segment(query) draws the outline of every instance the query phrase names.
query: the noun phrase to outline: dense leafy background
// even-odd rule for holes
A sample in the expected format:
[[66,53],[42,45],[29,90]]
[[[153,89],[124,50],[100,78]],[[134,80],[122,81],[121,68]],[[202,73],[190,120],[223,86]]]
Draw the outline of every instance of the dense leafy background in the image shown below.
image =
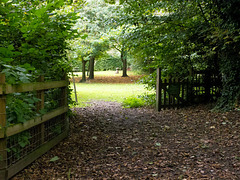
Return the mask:
[[[141,1],[128,0],[123,3],[124,11],[120,12],[120,16],[117,21],[120,26],[124,26],[129,30],[126,35],[128,47],[143,66],[144,67],[154,68],[158,67],[162,68],[163,75],[183,78],[189,75],[189,71],[193,70],[209,70],[217,72],[223,76],[222,82],[223,86],[222,97],[219,99],[218,108],[227,109],[232,109],[236,100],[240,95],[240,77],[237,69],[240,69],[239,52],[239,39],[240,35],[239,30],[239,12],[237,8],[240,4],[240,0],[232,0],[228,1],[218,0],[168,1],[161,1],[153,0],[149,1],[139,0]],[[152,77],[147,81],[152,83]]]
[[[69,69],[65,56],[65,51],[67,47],[66,40],[71,38],[74,34],[73,30],[71,30],[71,24],[75,21],[76,17],[72,6],[67,6],[66,2],[62,0],[54,1],[46,1],[42,2],[38,1],[5,1],[0,2],[0,61],[0,69],[5,71],[7,76],[14,77],[16,82],[20,81],[25,82],[29,78],[31,72],[32,75],[44,75],[52,79],[61,79],[64,71],[68,71]],[[7,78],[10,82],[8,83],[14,83],[13,78]],[[14,74],[15,70],[19,71],[19,74]],[[29,75],[24,77],[24,73]]]
[[[37,81],[40,75],[45,76],[45,81],[54,80],[60,80],[64,78],[66,74],[71,70],[71,62],[66,57],[67,41],[77,35],[72,26],[75,22],[77,18],[75,11],[76,5],[69,1],[59,0],[55,1],[51,0],[45,1],[38,1],[4,0],[0,2],[0,72],[5,73],[7,83],[12,84],[28,83]],[[57,101],[54,95],[60,97],[59,93],[55,92],[51,94],[49,90],[46,97],[45,109],[49,108],[43,112],[36,113],[36,103],[40,101],[36,97],[36,92],[28,93],[15,93],[7,96],[7,115],[8,125],[19,123],[23,123],[28,120],[55,107],[57,102],[49,101],[53,99]]]

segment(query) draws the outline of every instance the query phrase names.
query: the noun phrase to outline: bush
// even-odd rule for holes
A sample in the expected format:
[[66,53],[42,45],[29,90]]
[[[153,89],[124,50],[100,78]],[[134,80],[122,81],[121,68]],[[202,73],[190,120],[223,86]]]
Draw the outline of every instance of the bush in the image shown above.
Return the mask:
[[[24,1],[14,1],[15,3],[5,0],[0,3],[0,70],[11,76],[11,83],[20,83],[17,81],[25,82],[29,79],[28,74],[32,74],[36,76],[44,75],[46,80],[58,80],[62,79],[64,75],[63,71],[67,73],[71,70],[70,64],[67,60],[66,55],[67,43],[65,42],[75,36],[76,30],[72,30],[71,26],[78,17],[77,17],[75,12],[67,12],[69,13],[62,12],[67,4],[64,0],[45,2],[35,1],[31,1],[31,3]],[[31,72],[26,71],[31,67],[32,68]],[[20,73],[14,73],[15,68]]]
[[145,105],[145,101],[141,98],[137,97],[128,97],[130,98],[126,98],[123,102],[122,104],[124,108],[136,108],[141,107]]
[[151,93],[153,94],[144,93],[146,94],[140,95],[140,98],[144,101],[146,106],[148,106],[155,107],[156,105],[156,93]]

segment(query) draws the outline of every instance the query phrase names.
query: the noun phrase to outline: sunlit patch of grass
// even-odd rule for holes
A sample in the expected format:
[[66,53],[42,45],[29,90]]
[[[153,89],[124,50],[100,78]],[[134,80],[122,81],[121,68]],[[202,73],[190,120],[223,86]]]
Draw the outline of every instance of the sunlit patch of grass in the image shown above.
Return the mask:
[[[104,84],[94,83],[90,84],[86,83],[76,83],[77,95],[78,103],[77,107],[82,107],[87,106],[89,101],[95,100],[114,101],[122,103],[123,102],[125,98],[144,94],[147,91],[142,84]],[[73,101],[75,98],[74,93],[73,91],[72,95]],[[73,88],[73,84],[71,84],[72,89]]]

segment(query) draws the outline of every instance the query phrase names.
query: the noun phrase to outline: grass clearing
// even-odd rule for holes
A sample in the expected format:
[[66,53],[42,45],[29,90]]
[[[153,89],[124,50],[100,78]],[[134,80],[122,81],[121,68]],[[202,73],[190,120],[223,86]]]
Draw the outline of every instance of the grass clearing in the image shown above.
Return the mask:
[[[126,97],[135,97],[143,94],[149,92],[149,91],[144,88],[144,85],[140,84],[110,84],[90,83],[76,83],[76,84],[78,103],[77,107],[83,107],[87,106],[89,101],[94,100],[115,101],[122,103]],[[75,101],[74,91],[72,94],[72,97]],[[71,82],[71,87],[73,90],[73,85]]]

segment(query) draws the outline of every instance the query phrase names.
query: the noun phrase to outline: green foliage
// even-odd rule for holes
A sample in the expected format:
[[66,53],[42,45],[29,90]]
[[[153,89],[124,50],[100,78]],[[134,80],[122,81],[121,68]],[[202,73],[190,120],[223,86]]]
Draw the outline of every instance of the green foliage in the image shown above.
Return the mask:
[[6,109],[7,115],[7,126],[14,124],[23,123],[31,119],[36,116],[36,106],[35,104],[40,101],[39,99],[35,97],[36,95],[37,94],[21,93],[15,93],[7,96],[7,105]]
[[156,94],[154,93],[144,93],[144,94],[139,96],[145,103],[146,106],[155,107],[156,107]]
[[0,3],[0,46],[1,70],[10,68],[2,65],[9,65],[15,67],[25,64],[29,64],[39,71],[31,71],[31,74],[43,74],[52,78],[53,79],[59,79],[62,75],[62,69],[68,72],[69,67],[61,65],[66,64],[66,63],[63,59],[67,45],[65,40],[70,39],[74,33],[71,29],[71,24],[75,22],[76,17],[75,13],[70,11],[66,14],[58,10],[65,5],[63,0],[56,1],[51,1],[40,3],[37,1],[31,3],[20,1],[16,1],[12,2],[8,1]]
[[29,144],[30,144],[29,138],[30,140],[31,136],[29,132],[25,132],[21,133],[20,135],[18,135],[17,139],[18,137],[18,143],[21,148],[23,148]]
[[125,108],[136,108],[145,106],[154,107],[156,106],[156,95],[157,94],[153,93],[146,92],[142,94],[137,96],[138,97],[132,96],[125,98],[123,102],[122,101],[122,106]]
[[[46,81],[58,80],[62,80],[67,73],[71,71],[70,61],[67,60],[66,54],[66,50],[68,47],[67,40],[71,39],[77,35],[75,30],[71,29],[77,18],[75,10],[76,4],[71,5],[71,0],[56,0],[40,1],[4,0],[0,2],[0,72],[6,74],[6,82],[9,84],[16,84],[36,82],[39,76],[43,75]],[[54,103],[50,102],[51,106],[46,106],[47,110],[42,110],[40,113],[36,112],[36,105],[40,100],[36,98],[37,94],[35,91],[30,93],[16,93],[7,95],[7,104],[6,108],[7,114],[7,126],[20,123],[24,123],[29,120],[47,111],[51,110],[51,108],[56,107]],[[29,140],[31,136],[29,132],[24,132],[10,137],[8,141],[10,145],[8,151],[18,158],[22,155],[22,149],[29,144]],[[46,99],[53,99],[56,93],[46,92],[53,96]],[[55,130],[59,132],[59,127]],[[10,147],[12,143],[14,146]]]
[[104,0],[105,2],[111,4],[115,4],[116,2],[116,0]]
[[100,59],[97,62],[96,60],[95,66],[95,70],[98,71],[112,70],[116,70],[117,67],[121,69],[122,67],[122,63],[120,59],[120,58],[115,57],[111,56],[107,56],[109,57],[104,57]]
[[[240,65],[239,56],[235,56],[234,58],[233,54],[230,54],[230,57],[227,53],[226,57],[223,57],[221,58],[222,62],[221,71],[223,75],[223,84],[222,95],[218,101],[218,103],[216,107],[214,108],[217,110],[221,110],[228,111],[234,108],[234,106],[237,100],[240,96],[240,88],[239,81],[240,83],[239,69]],[[229,50],[231,53],[231,50],[229,46]]]
[[[214,1],[210,0],[176,1],[156,1],[158,0],[149,1],[139,0],[141,1],[128,0],[123,4],[124,11],[120,12],[121,16],[116,22],[127,28],[125,36],[127,37],[126,45],[140,62],[143,68],[147,67],[156,69],[159,66],[162,70],[162,76],[167,77],[167,76],[184,78],[188,76],[191,69],[200,70],[209,70],[221,73],[226,78],[222,80],[223,86],[222,96],[218,107],[228,109],[232,109],[237,98],[239,98],[239,74],[235,69],[240,69],[239,60],[239,49],[240,45],[239,30],[240,22],[239,20],[240,14],[238,9],[239,1],[235,0],[226,1],[218,0]],[[151,81],[156,81],[150,77],[146,82],[150,87],[154,87]]]
[[58,107],[60,107],[60,101],[62,97],[60,96],[62,96],[61,92],[62,92],[60,88],[56,89],[51,89],[45,92],[45,97],[44,108],[44,112],[48,112],[57,108]]
[[142,99],[138,97],[129,97],[127,98],[123,101],[122,106],[125,108],[137,108],[141,107],[145,105],[145,101]]
[[[9,137],[8,142],[9,140],[9,144],[15,144],[14,146],[10,146],[7,150],[7,152],[11,152],[15,158],[20,158],[21,156],[21,152],[22,152],[21,150],[29,144],[30,144],[30,141],[29,141],[31,137],[31,134],[29,132],[25,131],[23,132],[13,136]],[[16,145],[15,142],[18,142]]]
[[108,9],[110,5],[108,5],[102,0],[87,0],[85,4],[84,3],[84,7],[78,10],[78,21],[75,23],[74,28],[80,35],[81,33],[80,37],[70,40],[68,42],[71,49],[68,53],[69,53],[69,59],[73,59],[74,61],[74,65],[80,64],[79,61],[82,61],[82,57],[85,60],[89,60],[91,56],[91,58],[96,59],[102,56],[109,48],[108,40],[106,39],[101,38],[102,36],[106,31],[107,27],[105,23],[104,22],[107,17],[106,14],[109,14]]
[[[35,82],[40,75],[44,75],[46,81],[53,80],[61,80],[71,69],[70,65],[66,58],[67,40],[71,39],[76,31],[71,28],[77,17],[73,6],[69,6],[69,2],[61,0],[53,1],[46,1],[42,2],[36,1],[27,2],[14,0],[15,1],[2,1],[0,4],[0,71],[6,75],[6,82],[10,84],[17,84]],[[39,101],[34,93],[15,93],[7,96],[7,117],[8,125],[19,123],[23,123],[37,115],[35,106]],[[56,107],[52,102],[50,106],[45,107],[50,109]],[[47,96],[47,98],[52,99],[54,98],[54,93],[51,98]]]
[[56,125],[52,130],[53,133],[57,134],[61,134],[62,132],[62,126],[60,125]]
[[54,156],[54,157],[50,159],[50,162],[54,162],[60,159],[58,156]]
[[145,87],[149,90],[155,89],[154,90],[157,88],[156,87],[156,81],[157,73],[155,72],[151,73],[153,74],[145,75],[145,76],[141,78],[139,82],[148,85]]
[[8,84],[16,84],[25,83],[29,83],[35,79],[35,77],[30,73],[36,69],[29,64],[23,64],[25,65],[16,66],[6,65],[2,65],[5,69],[2,70],[2,73],[4,73],[6,77],[6,80]]
[[[128,58],[128,63],[130,64],[131,70],[138,73],[139,74],[145,74],[150,71],[149,70],[145,65],[144,63],[139,57],[130,55]],[[145,67],[147,68],[144,68]]]

